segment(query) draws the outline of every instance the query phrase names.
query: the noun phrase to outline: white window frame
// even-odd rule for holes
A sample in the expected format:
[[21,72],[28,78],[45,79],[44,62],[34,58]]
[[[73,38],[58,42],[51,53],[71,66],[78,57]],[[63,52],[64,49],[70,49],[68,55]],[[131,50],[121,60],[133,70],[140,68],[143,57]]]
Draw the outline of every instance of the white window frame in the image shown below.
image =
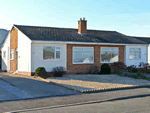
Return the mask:
[[142,58],[142,52],[140,47],[129,47],[129,60],[141,60],[141,58],[137,58],[131,59],[130,56],[130,49],[135,49],[135,50],[134,51],[134,52],[138,51],[136,49],[138,49],[140,49],[141,55]]
[[[14,50],[12,48],[10,51],[10,60],[13,60],[14,58]],[[12,57],[11,59],[11,55],[12,53]]]
[[[102,61],[101,56],[101,52],[103,51],[102,48],[110,48],[108,49],[113,48],[117,48],[118,50],[118,61],[116,62],[119,62],[119,47],[101,47],[100,50],[100,63],[115,63],[113,62],[102,62],[101,59]],[[109,51],[113,51],[111,50],[106,50]]]
[[[53,46],[43,46],[42,55],[42,57],[44,57],[43,54],[44,47],[55,47],[54,59],[46,59],[42,58],[44,62],[45,61],[61,61],[61,51],[61,46],[57,46],[51,45]],[[60,59],[56,59],[56,51],[60,51]],[[59,47],[60,49],[60,50],[57,50],[56,47]]]
[[[72,64],[94,64],[94,47],[73,47],[72,54],[73,57],[72,58]],[[84,48],[92,48],[93,50],[93,62],[85,62],[87,63],[79,62],[74,62],[73,58],[74,59],[74,54],[75,48],[82,48],[84,52]]]
[[6,59],[6,51],[3,51],[3,59]]

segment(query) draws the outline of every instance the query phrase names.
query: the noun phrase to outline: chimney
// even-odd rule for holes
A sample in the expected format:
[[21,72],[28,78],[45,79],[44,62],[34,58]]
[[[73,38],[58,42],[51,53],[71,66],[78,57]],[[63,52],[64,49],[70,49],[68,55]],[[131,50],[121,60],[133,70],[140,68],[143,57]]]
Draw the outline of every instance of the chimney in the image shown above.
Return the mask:
[[82,35],[87,34],[87,22],[84,17],[83,20],[81,17],[80,20],[78,22],[78,33],[80,34],[84,34]]

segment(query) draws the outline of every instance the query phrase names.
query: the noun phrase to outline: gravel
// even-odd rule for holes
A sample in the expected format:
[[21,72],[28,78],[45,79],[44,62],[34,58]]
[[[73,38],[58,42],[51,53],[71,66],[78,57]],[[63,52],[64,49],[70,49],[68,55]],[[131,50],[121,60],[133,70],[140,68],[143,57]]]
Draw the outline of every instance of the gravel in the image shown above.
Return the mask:
[[108,89],[112,88],[127,87],[135,86],[140,85],[150,85],[150,81],[141,79],[136,79],[127,77],[123,77],[116,75],[98,75],[86,74],[83,74],[79,75],[65,75],[62,77],[51,77],[46,79],[50,82],[54,82],[66,87],[71,88],[75,90],[83,91],[88,90],[95,90]]
[[4,81],[5,80],[0,79],[0,87],[5,90],[12,94],[13,95],[14,95],[22,99],[31,98],[33,98],[33,96],[22,90],[14,86],[9,83]]

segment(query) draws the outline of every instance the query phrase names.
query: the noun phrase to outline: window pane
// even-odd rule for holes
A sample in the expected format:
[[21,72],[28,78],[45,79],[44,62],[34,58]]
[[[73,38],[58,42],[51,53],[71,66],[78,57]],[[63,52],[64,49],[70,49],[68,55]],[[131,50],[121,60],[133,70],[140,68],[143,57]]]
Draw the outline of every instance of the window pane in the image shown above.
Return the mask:
[[135,57],[135,52],[134,51],[130,51],[129,59],[130,57],[130,59],[134,59]]
[[82,56],[82,52],[74,51],[73,55],[74,53],[74,57],[73,61],[76,62],[83,62]]
[[73,50],[76,51],[83,51],[83,48],[74,47]]
[[101,62],[117,62],[118,60],[118,52],[108,51],[102,51],[101,54]]
[[118,60],[118,52],[109,52],[111,53],[111,57],[110,62],[117,62]]
[[134,48],[130,48],[130,51],[134,51],[136,49]]
[[111,54],[107,51],[102,51],[101,54],[101,62],[110,62]]
[[139,59],[140,57],[141,59],[141,52],[140,51],[136,51],[135,54],[135,58]]
[[101,47],[101,50],[104,51],[105,51],[109,50],[109,47]]
[[91,47],[86,47],[85,46],[84,51],[92,51],[95,50]]
[[141,51],[141,48],[136,48],[136,51]]
[[60,51],[56,51],[56,59],[60,59]]
[[54,53],[55,55],[55,47],[44,47],[43,52],[43,59],[54,59],[55,58]]
[[93,56],[93,52],[85,51],[81,53],[84,55],[82,56],[83,60],[83,63],[91,62],[95,62],[92,60],[94,60]]
[[60,50],[60,47],[56,47],[56,50]]
[[90,51],[81,51],[83,52],[77,51],[75,51],[73,52],[74,56],[73,62],[78,63],[83,63],[94,62],[94,58],[93,51],[92,52]]

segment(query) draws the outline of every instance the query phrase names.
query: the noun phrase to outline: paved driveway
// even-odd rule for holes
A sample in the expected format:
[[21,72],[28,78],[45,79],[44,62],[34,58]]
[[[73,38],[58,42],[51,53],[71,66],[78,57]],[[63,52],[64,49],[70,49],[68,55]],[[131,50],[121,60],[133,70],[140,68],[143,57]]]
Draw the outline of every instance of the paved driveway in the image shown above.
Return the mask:
[[[32,78],[30,77],[19,77],[19,75],[18,75],[14,77],[15,76],[10,76],[5,73],[0,73],[0,78],[8,82],[9,83],[13,86],[13,85],[19,89],[23,90],[23,91],[32,96],[33,96],[33,98],[37,97],[52,96],[59,96],[66,95],[79,94],[79,92],[68,89],[60,86],[45,82],[41,81],[37,79],[33,79],[33,76]],[[13,88],[8,88],[11,89]],[[12,91],[7,91],[10,92]],[[2,85],[1,83],[0,85]],[[8,89],[7,87],[6,89]],[[18,91],[17,89],[16,91]]]

